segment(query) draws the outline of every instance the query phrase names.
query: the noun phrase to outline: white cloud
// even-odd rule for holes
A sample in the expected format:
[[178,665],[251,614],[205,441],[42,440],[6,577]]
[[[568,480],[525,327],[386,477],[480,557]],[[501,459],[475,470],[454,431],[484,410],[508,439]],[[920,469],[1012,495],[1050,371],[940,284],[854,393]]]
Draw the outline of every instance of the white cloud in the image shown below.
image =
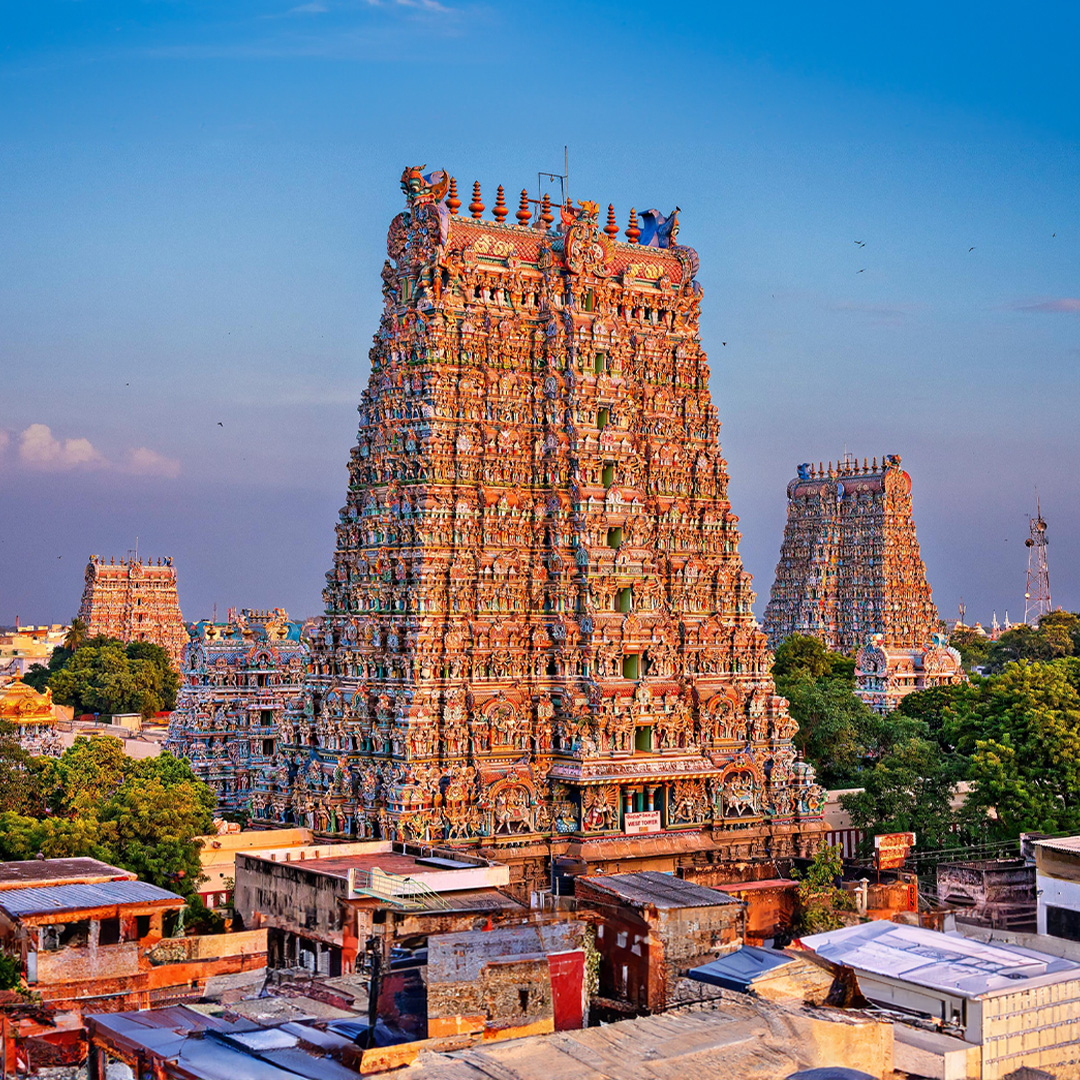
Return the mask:
[[1016,310],[1025,312],[1048,313],[1067,313],[1080,314],[1080,298],[1072,297],[1063,297],[1050,299],[1035,303],[1017,305]]
[[[180,463],[146,447],[139,447],[129,450],[120,462],[112,462],[84,437],[60,439],[54,436],[49,426],[41,423],[33,423],[20,433],[18,445],[18,461],[27,468],[39,471],[60,472],[78,470],[112,471],[138,475],[155,475],[174,479],[180,472]],[[0,453],[4,450],[10,441],[8,433],[0,430]]]
[[166,457],[149,448],[139,447],[130,451],[124,470],[133,473],[141,475],[157,475],[169,478],[176,478],[180,472],[180,463],[175,459]]
[[20,462],[31,468],[52,471],[65,471],[77,468],[100,468],[108,466],[106,460],[86,438],[70,438],[63,440],[55,438],[47,424],[34,423],[24,430],[21,435],[18,454]]

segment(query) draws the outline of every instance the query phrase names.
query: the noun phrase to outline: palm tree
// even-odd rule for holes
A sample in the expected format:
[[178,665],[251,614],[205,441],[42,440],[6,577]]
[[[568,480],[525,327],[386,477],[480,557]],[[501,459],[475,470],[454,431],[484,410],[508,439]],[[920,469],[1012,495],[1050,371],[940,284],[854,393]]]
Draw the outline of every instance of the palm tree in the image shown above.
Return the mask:
[[64,640],[64,648],[74,652],[88,640],[88,627],[84,621],[77,617],[72,620]]

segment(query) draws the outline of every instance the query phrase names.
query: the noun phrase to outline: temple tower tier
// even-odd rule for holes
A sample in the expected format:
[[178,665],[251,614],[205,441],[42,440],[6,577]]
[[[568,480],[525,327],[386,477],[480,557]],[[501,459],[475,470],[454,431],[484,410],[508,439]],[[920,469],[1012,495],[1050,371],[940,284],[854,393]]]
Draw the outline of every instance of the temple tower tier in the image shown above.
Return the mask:
[[551,858],[601,867],[616,859],[673,867],[681,857],[711,860],[787,855],[817,844],[824,795],[791,744],[795,726],[771,681],[768,646],[752,615],[753,591],[738,554],[739,536],[698,327],[701,298],[696,251],[677,243],[678,217],[649,211],[625,244],[598,227],[598,204],[589,201],[517,215],[520,224],[483,220],[480,194],[462,217],[447,173],[409,168],[401,178],[407,206],[390,224],[382,283],[384,302],[336,534],[336,552],[324,593],[325,614],[291,735],[253,793],[253,813],[260,821],[305,823],[324,835],[386,837],[520,852],[537,886],[547,884]]

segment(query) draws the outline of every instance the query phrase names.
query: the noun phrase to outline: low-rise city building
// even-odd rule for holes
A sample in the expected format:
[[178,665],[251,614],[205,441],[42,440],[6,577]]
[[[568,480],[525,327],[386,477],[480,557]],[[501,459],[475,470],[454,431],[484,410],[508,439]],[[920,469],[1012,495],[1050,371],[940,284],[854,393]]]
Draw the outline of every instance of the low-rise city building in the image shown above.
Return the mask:
[[429,935],[475,929],[490,923],[521,920],[528,909],[502,891],[509,883],[509,867],[464,853],[387,841],[362,841],[357,843],[309,845],[280,853],[236,852],[234,915],[242,926],[267,929],[270,967],[305,967],[316,973],[335,976],[355,971],[365,951],[376,947],[385,961],[394,947],[417,948],[426,943]]
[[286,854],[313,844],[313,836],[310,830],[295,827],[275,830],[241,830],[231,823],[220,820],[214,823],[221,827],[217,833],[201,837],[200,861],[204,875],[199,885],[199,896],[208,908],[222,908],[231,905],[235,880],[237,853],[242,852],[283,860]]
[[726,893],[657,871],[575,878],[575,895],[579,911],[594,911],[602,917],[596,931],[596,945],[600,954],[599,991],[603,1004],[619,1012],[662,1011],[672,999],[678,980],[691,968],[742,946],[744,930],[744,904]]
[[427,1037],[467,1034],[480,1035],[484,1042],[582,1028],[587,1015],[586,940],[591,928],[583,921],[573,920],[530,924],[434,936],[429,939],[426,970]]
[[1037,898],[1037,932],[1080,942],[1080,836],[1063,838],[1034,840],[1033,844],[1035,855],[1035,891]]
[[[970,1070],[970,1046],[978,1047],[974,1074],[985,1080],[999,1080],[1023,1066],[1051,1070],[1075,1064],[1080,1031],[1080,963],[1013,945],[988,944],[959,935],[878,920],[802,938],[802,944],[828,961],[854,969],[862,993],[874,1003],[904,1014],[934,1029],[924,1034],[948,1037],[948,1043],[940,1044],[943,1071],[948,1055]],[[936,1074],[906,1066],[898,1045],[896,1067],[925,1076]],[[918,1053],[929,1056],[935,1048],[923,1039]]]
[[166,1002],[198,999],[209,977],[265,968],[265,932],[197,937],[166,937],[186,903],[185,898],[138,879],[132,873],[96,860],[78,858],[0,863],[0,948],[18,958],[25,983],[41,1000],[57,1009],[83,1013],[104,1009],[145,1008]]
[[936,889],[938,900],[946,906],[955,910],[956,917],[966,922],[988,927],[1032,932],[1036,925],[1036,865],[1024,858],[1002,858],[937,864],[936,873]]
[[0,631],[0,685],[7,679],[22,678],[35,665],[47,666],[54,650],[62,645],[71,626],[57,624],[46,625],[18,626]]

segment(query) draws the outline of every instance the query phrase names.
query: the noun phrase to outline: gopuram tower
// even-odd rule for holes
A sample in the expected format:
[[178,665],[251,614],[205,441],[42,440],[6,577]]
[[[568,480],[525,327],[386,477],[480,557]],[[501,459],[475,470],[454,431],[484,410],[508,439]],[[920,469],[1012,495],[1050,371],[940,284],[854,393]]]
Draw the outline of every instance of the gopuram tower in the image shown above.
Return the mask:
[[796,727],[772,682],[766,638],[753,620],[751,581],[742,566],[698,325],[701,298],[696,251],[676,244],[677,215],[633,214],[621,243],[612,207],[601,229],[596,203],[531,204],[524,191],[511,224],[501,186],[489,220],[476,183],[466,217],[451,177],[410,167],[401,178],[408,206],[390,225],[383,281],[384,309],[374,348],[325,597],[325,624],[315,640],[301,708],[287,719],[279,753],[252,795],[256,820],[310,824],[321,834],[475,846],[514,865],[518,888],[549,885],[553,862],[582,868],[675,869],[812,852],[820,840],[823,793],[791,744]]
[[831,649],[849,653],[877,635],[884,646],[909,648],[928,643],[938,631],[938,618],[916,536],[911,497],[912,483],[898,455],[886,455],[870,464],[849,457],[827,467],[802,464],[787,489],[788,515],[780,557],[763,625],[773,648],[793,632],[817,637]]
[[84,576],[85,582],[78,617],[86,624],[89,636],[106,635],[125,642],[147,641],[165,648],[175,668],[179,669],[182,653],[189,637],[178,603],[177,573],[171,558],[154,562],[134,558],[106,563],[97,555],[90,557]]

